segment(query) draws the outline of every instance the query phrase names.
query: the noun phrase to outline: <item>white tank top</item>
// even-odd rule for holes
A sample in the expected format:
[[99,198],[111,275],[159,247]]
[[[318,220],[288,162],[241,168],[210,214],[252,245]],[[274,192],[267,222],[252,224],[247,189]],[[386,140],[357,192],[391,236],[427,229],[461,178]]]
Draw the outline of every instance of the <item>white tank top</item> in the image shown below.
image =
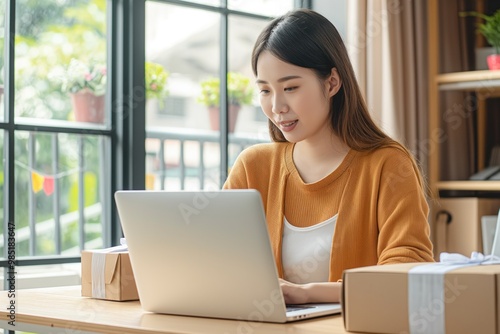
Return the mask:
[[322,222],[312,226],[304,228],[293,226],[284,218],[284,228],[282,246],[282,260],[285,280],[300,284],[314,282],[328,282],[329,276],[330,260],[333,236],[338,214]]

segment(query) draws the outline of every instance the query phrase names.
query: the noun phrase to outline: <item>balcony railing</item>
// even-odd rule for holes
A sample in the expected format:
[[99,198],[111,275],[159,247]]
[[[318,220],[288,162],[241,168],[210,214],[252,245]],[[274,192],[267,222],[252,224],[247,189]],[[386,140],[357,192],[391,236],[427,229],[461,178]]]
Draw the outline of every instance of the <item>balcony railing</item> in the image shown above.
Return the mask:
[[[104,162],[110,158],[105,156],[104,142],[105,138],[98,138],[97,157],[99,174],[97,178],[100,196],[100,201],[90,205],[85,204],[85,193],[86,189],[85,176],[86,167],[84,135],[77,135],[77,168],[72,172],[77,173],[78,210],[70,212],[62,212],[61,203],[68,194],[63,194],[60,190],[59,178],[54,178],[54,186],[52,206],[52,218],[37,222],[37,205],[36,194],[30,188],[28,197],[28,221],[25,227],[16,229],[16,244],[29,243],[29,253],[23,255],[32,258],[39,255],[36,250],[40,240],[51,243],[52,255],[63,256],[78,256],[80,250],[102,247],[105,235],[109,229],[103,210],[111,210],[111,199],[104,194],[110,193],[109,189],[104,189],[106,183],[102,181],[106,179]],[[218,133],[213,131],[171,128],[148,128],[146,132],[147,170],[148,189],[205,189],[209,187],[220,187],[218,174],[220,150]],[[232,162],[244,148],[259,143],[267,142],[270,140],[254,134],[237,134],[229,134],[229,143],[230,161]],[[50,143],[52,172],[56,175],[61,172],[58,168],[61,157],[59,151],[60,139],[57,134],[49,134],[51,138]],[[24,169],[35,170],[35,149],[39,133],[30,132],[27,141],[28,164]],[[63,249],[62,238],[62,231],[67,230],[72,223],[77,225],[72,231],[72,239],[78,240],[73,246]],[[7,245],[7,236],[2,234],[0,238],[0,249]],[[88,224],[88,220],[97,220],[101,223]]]
[[[210,187],[220,187],[219,180],[219,163],[220,151],[219,142],[220,138],[218,132],[212,131],[172,128],[165,128],[147,128],[146,151],[148,155],[148,161],[147,165],[148,175],[153,178],[147,188],[160,190],[169,189],[197,189],[201,190]],[[249,146],[260,143],[269,142],[269,139],[253,134],[229,133],[229,155],[230,165],[241,151]]]

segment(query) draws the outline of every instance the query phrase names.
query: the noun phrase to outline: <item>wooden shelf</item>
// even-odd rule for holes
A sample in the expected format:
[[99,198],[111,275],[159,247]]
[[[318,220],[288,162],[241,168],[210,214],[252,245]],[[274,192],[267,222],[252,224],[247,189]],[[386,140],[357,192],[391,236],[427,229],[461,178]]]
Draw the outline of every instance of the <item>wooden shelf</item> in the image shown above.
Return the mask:
[[441,74],[436,76],[436,81],[439,87],[439,90],[462,90],[485,91],[491,92],[500,91],[500,71],[486,70],[479,71],[458,72]]
[[500,191],[500,181],[469,181],[466,180],[462,181],[443,181],[437,182],[437,188],[440,190],[455,190],[478,191]]
[[462,72],[444,73],[437,75],[437,79],[436,79],[439,84],[448,83],[453,83],[467,81],[480,81],[489,80],[500,79],[500,70],[481,70],[479,71],[468,71]]
[[[486,151],[493,139],[488,134],[489,126],[488,122],[491,113],[500,111],[493,107],[490,99],[500,97],[500,70],[484,70],[444,73],[440,71],[452,68],[457,71],[465,69],[460,62],[463,43],[473,52],[472,48],[484,47],[486,42],[482,37],[465,41],[457,34],[453,38],[446,32],[458,29],[457,23],[443,24],[442,19],[448,15],[457,15],[461,1],[453,0],[449,1],[429,0],[427,4],[427,39],[428,96],[428,120],[429,148],[427,177],[430,191],[432,220],[430,220],[432,241],[435,247],[435,257],[442,251],[464,252],[465,248],[469,251],[469,247],[461,248],[465,245],[472,245],[475,250],[481,246],[480,222],[476,221],[477,207],[461,207],[452,209],[470,214],[471,218],[453,227],[439,223],[436,213],[448,204],[440,199],[467,197],[499,199],[500,195],[500,180],[488,180],[480,181],[464,179],[460,180],[442,181],[454,177],[452,168],[443,168],[443,159],[447,159],[443,153],[442,141],[447,139],[456,127],[450,125],[448,115],[458,116],[462,124],[467,116],[467,131],[472,131],[474,137],[466,138],[467,145],[474,145],[477,153],[474,158],[466,156],[456,156],[454,164],[469,163],[469,159],[474,159],[475,170],[480,171],[486,167]],[[483,13],[492,8],[500,9],[498,0],[474,0],[467,3],[470,10]],[[498,211],[497,202],[487,209],[493,213]],[[448,143],[451,150],[460,150],[460,145]],[[451,64],[441,64],[444,57],[448,58]]]
[[456,72],[440,74],[436,76],[436,82],[438,85],[440,90],[463,90],[486,91],[492,93],[500,91],[500,71],[494,71],[487,70],[483,71]]

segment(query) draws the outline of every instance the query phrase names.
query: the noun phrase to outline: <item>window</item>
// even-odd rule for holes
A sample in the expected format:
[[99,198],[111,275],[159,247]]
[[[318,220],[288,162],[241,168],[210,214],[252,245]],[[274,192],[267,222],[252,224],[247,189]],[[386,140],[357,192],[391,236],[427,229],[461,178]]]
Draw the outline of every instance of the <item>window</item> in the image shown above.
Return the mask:
[[[148,154],[146,177],[147,189],[197,189],[220,188],[230,167],[243,148],[256,143],[269,141],[267,118],[255,116],[258,103],[250,60],[252,48],[258,34],[273,16],[282,14],[294,7],[294,0],[273,0],[245,1],[231,0],[227,2],[209,1],[177,1],[146,1],[146,62],[160,65],[168,75],[164,92],[172,99],[183,99],[183,117],[179,117],[179,111],[165,111],[153,98],[146,101],[146,150]],[[220,90],[226,88],[220,80],[227,76],[228,113],[227,122],[228,132],[220,130],[221,113],[225,121],[225,100],[221,101]],[[167,105],[166,109],[180,106]]]
[[167,97],[162,101],[152,101],[152,103],[158,103],[157,112],[158,110],[158,117],[167,116],[173,116],[182,117],[184,120],[186,107],[185,108],[186,98],[174,96],[169,96],[171,97]]
[[[0,243],[2,267],[8,267],[9,251],[15,251],[15,260],[19,266],[79,262],[80,251],[85,248],[101,248],[111,244],[111,168],[112,116],[106,99],[109,91],[108,64],[110,53],[108,49],[108,0],[77,0],[37,1],[20,0],[16,1],[0,1],[0,27],[4,37],[0,44],[2,49],[0,62],[2,71],[0,87],[3,111],[0,115],[0,145],[3,155],[0,181],[2,200],[0,204],[4,219],[4,226]],[[15,247],[8,245],[9,227],[15,224]],[[20,275],[25,270],[17,270]],[[15,277],[21,282],[23,277]]]

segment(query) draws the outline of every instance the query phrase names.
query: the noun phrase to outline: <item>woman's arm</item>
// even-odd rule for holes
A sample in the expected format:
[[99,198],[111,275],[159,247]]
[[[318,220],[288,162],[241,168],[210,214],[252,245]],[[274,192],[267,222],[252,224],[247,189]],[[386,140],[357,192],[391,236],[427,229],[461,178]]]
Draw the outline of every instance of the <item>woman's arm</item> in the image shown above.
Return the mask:
[[380,177],[380,183],[377,214],[378,226],[378,264],[386,264],[406,262],[434,262],[428,217],[429,209],[424,190],[420,184],[417,176],[419,172],[407,155],[400,152],[394,152],[386,161]]
[[342,283],[338,282],[322,282],[302,284],[297,284],[289,282],[283,279],[280,279],[280,284],[286,304],[295,304],[318,303],[323,303],[340,302],[340,294]]

